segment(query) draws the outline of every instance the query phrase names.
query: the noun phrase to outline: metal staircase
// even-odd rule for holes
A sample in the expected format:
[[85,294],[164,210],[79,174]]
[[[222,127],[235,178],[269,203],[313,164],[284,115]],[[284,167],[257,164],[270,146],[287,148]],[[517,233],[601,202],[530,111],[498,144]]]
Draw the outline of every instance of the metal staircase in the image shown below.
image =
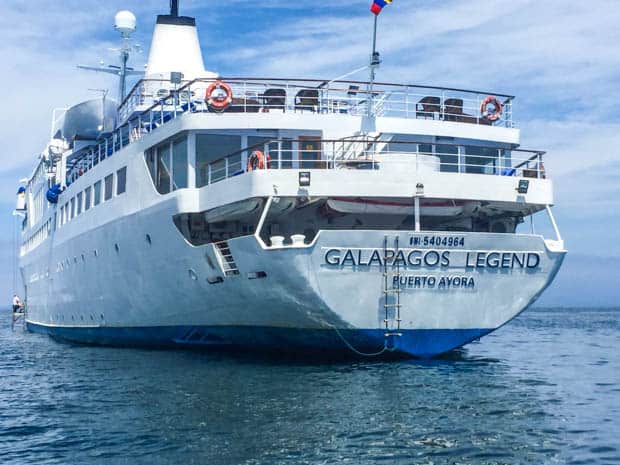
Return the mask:
[[223,271],[226,276],[232,276],[239,275],[240,273],[233,256],[231,252],[227,241],[220,241],[213,244],[215,249],[216,255]]

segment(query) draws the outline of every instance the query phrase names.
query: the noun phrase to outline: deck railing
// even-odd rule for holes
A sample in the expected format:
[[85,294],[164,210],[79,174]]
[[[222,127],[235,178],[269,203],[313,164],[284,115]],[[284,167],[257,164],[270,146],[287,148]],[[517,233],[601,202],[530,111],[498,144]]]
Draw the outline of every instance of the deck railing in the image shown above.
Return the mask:
[[[372,114],[379,116],[407,118],[508,127],[514,127],[512,112],[513,95],[493,94],[502,104],[502,115],[498,121],[490,121],[481,115],[480,107],[489,93],[480,91],[426,86],[377,83],[373,84],[372,93],[368,89],[368,83],[361,81],[337,81],[272,79],[221,78],[231,86],[234,96],[232,104],[223,111],[227,113],[256,113],[256,117],[264,113],[280,112],[287,113],[339,114],[360,116]],[[119,121],[126,121],[112,133],[104,137],[96,144],[82,150],[73,156],[67,167],[67,179],[72,182],[83,173],[121,149],[168,122],[186,113],[214,112],[205,101],[206,88],[215,81],[211,79],[199,79],[177,85],[165,80],[147,80],[139,81],[119,108]]]
[[545,152],[516,149],[503,149],[469,145],[443,144],[371,140],[359,138],[350,138],[342,140],[317,140],[310,142],[306,139],[276,139],[242,149],[210,163],[199,164],[196,168],[199,186],[209,185],[251,171],[248,160],[254,152],[261,152],[264,162],[262,167],[253,169],[274,170],[290,169],[303,170],[372,170],[390,172],[416,171],[421,172],[441,172],[461,174],[476,174],[537,179],[547,178],[543,160]]
[[[224,111],[228,113],[260,113],[278,110],[289,112],[312,112],[323,114],[373,115],[420,119],[431,119],[464,123],[513,127],[512,108],[513,96],[473,90],[427,86],[374,83],[371,91],[368,82],[283,79],[222,78],[233,90],[233,103]],[[119,112],[121,121],[126,121],[137,111],[143,111],[154,105],[162,112],[211,111],[205,101],[205,91],[214,80],[199,79],[176,86],[165,80],[147,80],[139,81],[121,105]],[[484,101],[490,94],[502,102],[502,113],[499,120],[492,122],[482,116],[480,109]]]

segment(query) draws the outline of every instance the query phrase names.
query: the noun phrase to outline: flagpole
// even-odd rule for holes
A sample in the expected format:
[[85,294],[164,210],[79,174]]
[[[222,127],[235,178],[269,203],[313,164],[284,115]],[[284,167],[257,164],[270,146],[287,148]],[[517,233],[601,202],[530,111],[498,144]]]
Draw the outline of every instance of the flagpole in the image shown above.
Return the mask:
[[368,90],[369,112],[369,116],[374,116],[373,99],[373,91],[374,83],[376,76],[376,68],[379,66],[380,62],[379,56],[376,49],[377,43],[377,35],[378,19],[378,15],[375,15],[374,20],[374,24],[373,41],[371,58],[370,63],[370,80]]

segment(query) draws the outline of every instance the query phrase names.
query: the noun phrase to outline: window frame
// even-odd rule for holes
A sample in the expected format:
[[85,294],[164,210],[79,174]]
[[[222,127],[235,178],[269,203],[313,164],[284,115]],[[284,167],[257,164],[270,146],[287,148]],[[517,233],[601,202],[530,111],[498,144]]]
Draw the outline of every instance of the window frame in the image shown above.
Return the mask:
[[93,186],[93,207],[101,204],[102,202],[102,197],[101,193],[102,189],[102,181],[100,180],[96,182],[95,182]]
[[[110,175],[105,176],[103,181],[104,189],[103,202],[107,202],[111,200],[114,196],[114,173],[108,174]],[[109,183],[108,185],[108,181],[110,181]]]
[[[127,177],[127,167],[125,166],[116,171],[116,187],[115,191],[117,196],[126,193]],[[122,177],[121,175],[122,172]]]
[[85,188],[84,193],[84,211],[88,211],[91,208],[92,204],[92,186],[89,186]]

